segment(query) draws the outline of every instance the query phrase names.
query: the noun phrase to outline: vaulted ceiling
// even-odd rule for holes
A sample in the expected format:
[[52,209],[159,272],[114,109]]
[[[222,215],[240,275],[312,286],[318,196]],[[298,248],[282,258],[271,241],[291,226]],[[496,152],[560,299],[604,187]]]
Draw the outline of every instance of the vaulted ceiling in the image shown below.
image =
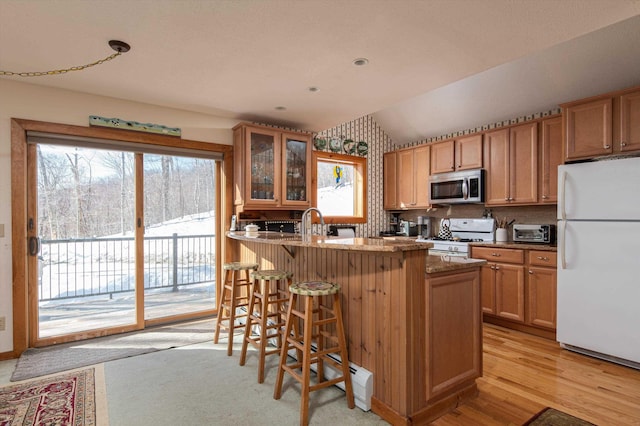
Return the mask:
[[[326,129],[371,113],[395,143],[403,143],[553,108],[561,102],[640,84],[640,0],[395,0],[137,0],[54,0],[42,1],[0,0],[0,71],[44,71],[89,63],[113,53],[106,42],[114,38],[130,43],[132,51],[104,64],[78,72],[42,77],[0,77],[226,117],[255,120],[315,131]],[[355,58],[368,58],[367,66],[352,65]]]

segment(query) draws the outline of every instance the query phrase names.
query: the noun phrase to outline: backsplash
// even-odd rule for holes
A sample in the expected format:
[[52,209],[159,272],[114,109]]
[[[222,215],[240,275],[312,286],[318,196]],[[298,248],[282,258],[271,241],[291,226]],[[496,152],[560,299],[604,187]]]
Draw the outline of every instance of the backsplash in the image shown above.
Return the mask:
[[428,216],[432,218],[433,234],[437,234],[438,228],[439,220],[446,217],[453,218],[481,218],[486,211],[491,213],[494,218],[507,218],[507,222],[515,219],[514,223],[521,224],[556,224],[556,205],[532,206],[524,206],[492,207],[486,208],[482,205],[468,204],[459,204],[450,206],[433,208],[429,211],[423,210],[407,211],[400,213],[400,219],[418,222],[418,216]]

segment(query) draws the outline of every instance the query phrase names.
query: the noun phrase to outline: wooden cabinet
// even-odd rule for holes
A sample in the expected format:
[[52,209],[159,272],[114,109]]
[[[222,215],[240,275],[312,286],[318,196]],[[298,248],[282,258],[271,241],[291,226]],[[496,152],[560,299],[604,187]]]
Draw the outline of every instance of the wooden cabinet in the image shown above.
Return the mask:
[[431,144],[431,173],[433,174],[449,172],[457,170],[463,170],[479,168],[483,168],[482,154],[483,156],[482,145],[482,134],[459,137],[458,139]]
[[541,124],[539,174],[539,203],[546,204],[553,204],[557,203],[557,181],[558,175],[557,170],[559,165],[562,164],[562,118],[560,116],[542,120]]
[[[384,188],[385,192],[384,197],[384,209],[423,209],[428,208],[428,183],[430,156],[430,146],[426,145],[404,149],[385,154],[384,161]],[[391,172],[395,169],[395,183]],[[395,205],[393,202],[393,193],[395,193]],[[395,156],[395,165],[391,164]]]
[[243,123],[234,127],[234,179],[236,212],[254,209],[304,209],[310,207],[310,192],[311,134],[299,132],[286,132],[271,128]]
[[481,269],[480,281],[481,289],[481,304],[486,321],[553,339],[556,326],[557,291],[556,286],[556,265],[557,255],[555,251],[471,246],[471,257],[489,261]]
[[533,122],[485,133],[484,148],[484,161],[487,171],[485,204],[490,206],[505,205],[517,205],[536,204],[538,200],[538,145],[537,122]]
[[564,129],[564,160],[568,161],[585,159],[640,150],[640,87],[610,93],[596,97],[572,102],[561,105],[563,109]]
[[528,255],[528,265],[529,263],[527,282],[527,323],[533,325],[555,330],[556,326],[557,286],[557,278],[556,263],[557,257],[555,252],[529,250]]
[[383,155],[383,208],[389,210],[398,209],[397,196],[397,152],[388,152]]
[[524,255],[523,250],[495,248],[472,247],[472,257],[489,261],[481,270],[482,308],[484,313],[491,314],[511,320],[521,322],[525,322],[525,302]]

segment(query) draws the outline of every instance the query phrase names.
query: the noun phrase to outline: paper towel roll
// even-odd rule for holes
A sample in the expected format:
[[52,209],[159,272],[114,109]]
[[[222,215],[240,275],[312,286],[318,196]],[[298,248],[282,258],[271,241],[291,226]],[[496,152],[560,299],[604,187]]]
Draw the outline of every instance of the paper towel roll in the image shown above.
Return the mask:
[[355,237],[355,231],[351,228],[338,228],[337,231],[337,235],[343,237],[349,238],[350,236],[351,238]]

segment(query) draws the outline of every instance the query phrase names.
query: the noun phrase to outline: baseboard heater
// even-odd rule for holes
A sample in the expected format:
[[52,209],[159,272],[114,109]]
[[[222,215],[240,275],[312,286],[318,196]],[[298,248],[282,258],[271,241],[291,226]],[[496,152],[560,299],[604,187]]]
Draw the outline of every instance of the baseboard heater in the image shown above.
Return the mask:
[[[373,391],[373,373],[360,366],[350,362],[349,367],[356,406],[364,411],[369,411],[371,408],[371,399]],[[342,372],[327,363],[324,363],[324,370],[325,378],[330,380],[342,375]],[[328,354],[327,356],[331,358],[338,363],[342,364],[341,357],[337,354]],[[288,355],[297,360],[297,354],[295,348],[288,351]],[[340,382],[334,385],[345,391],[344,382]],[[317,366],[315,363],[311,365],[311,370],[317,373]],[[313,352],[317,352],[317,346],[314,342],[311,347]]]

